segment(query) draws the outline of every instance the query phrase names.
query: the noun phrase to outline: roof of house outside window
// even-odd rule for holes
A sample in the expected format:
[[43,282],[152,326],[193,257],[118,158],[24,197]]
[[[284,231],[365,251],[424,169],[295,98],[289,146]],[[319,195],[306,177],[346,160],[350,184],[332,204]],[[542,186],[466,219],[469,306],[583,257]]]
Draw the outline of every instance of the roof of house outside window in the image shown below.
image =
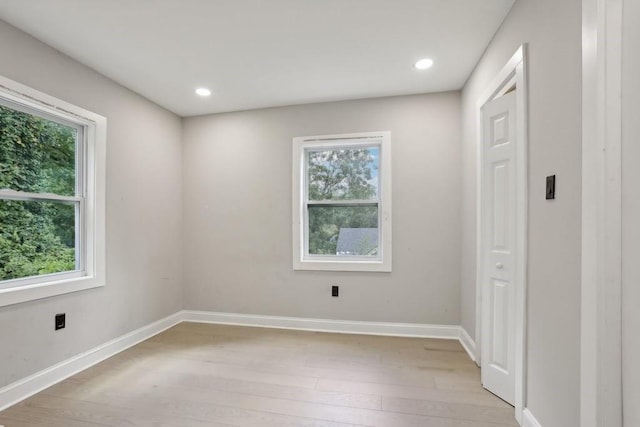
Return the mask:
[[377,255],[378,249],[378,228],[340,228],[336,250],[336,255]]

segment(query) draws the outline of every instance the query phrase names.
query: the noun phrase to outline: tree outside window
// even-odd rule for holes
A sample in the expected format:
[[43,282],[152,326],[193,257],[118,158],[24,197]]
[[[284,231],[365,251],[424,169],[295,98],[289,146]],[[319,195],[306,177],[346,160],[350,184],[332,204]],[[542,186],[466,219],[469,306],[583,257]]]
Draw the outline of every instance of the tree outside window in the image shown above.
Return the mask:
[[293,156],[294,187],[293,196],[293,229],[294,269],[349,271],[391,271],[391,209],[390,132],[371,133],[315,137],[295,138]]
[[0,105],[0,189],[21,194],[26,197],[9,197],[0,194],[0,281],[75,270],[79,267],[76,255],[76,213],[77,205],[74,200],[76,193],[76,153],[78,129],[28,113]]

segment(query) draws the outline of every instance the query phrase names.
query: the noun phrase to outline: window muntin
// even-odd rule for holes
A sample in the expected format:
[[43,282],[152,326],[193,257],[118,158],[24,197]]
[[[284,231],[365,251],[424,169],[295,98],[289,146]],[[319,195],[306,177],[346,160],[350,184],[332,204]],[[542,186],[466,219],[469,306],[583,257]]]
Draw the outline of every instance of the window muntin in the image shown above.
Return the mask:
[[294,230],[294,269],[349,271],[391,271],[391,243],[390,151],[389,146],[390,136],[388,132],[300,138],[294,138]]
[[4,306],[102,286],[105,282],[105,218],[106,118],[6,78],[0,75],[0,267],[4,272],[0,279],[0,306]]

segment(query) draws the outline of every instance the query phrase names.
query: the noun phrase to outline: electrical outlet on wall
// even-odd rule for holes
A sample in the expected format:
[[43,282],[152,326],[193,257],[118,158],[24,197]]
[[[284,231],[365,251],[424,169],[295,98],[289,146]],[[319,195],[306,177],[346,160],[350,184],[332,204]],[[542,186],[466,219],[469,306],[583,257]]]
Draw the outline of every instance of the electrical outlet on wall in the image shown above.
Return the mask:
[[556,175],[551,175],[546,177],[546,198],[547,200],[551,200],[555,199]]
[[66,326],[66,313],[60,313],[55,315],[55,330],[64,329]]

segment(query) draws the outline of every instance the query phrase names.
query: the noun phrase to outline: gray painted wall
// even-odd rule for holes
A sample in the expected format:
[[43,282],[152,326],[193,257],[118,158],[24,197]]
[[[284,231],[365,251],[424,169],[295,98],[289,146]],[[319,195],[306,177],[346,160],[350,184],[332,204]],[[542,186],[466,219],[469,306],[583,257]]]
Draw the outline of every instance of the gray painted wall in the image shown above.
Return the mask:
[[[107,240],[107,287],[0,309],[0,342],[12,344],[0,346],[0,387],[183,308],[233,312],[355,320],[461,324],[473,337],[475,330],[475,99],[522,42],[530,44],[530,208],[529,275],[528,406],[544,427],[577,425],[579,401],[580,153],[580,57],[581,1],[518,0],[463,91],[462,100],[457,92],[287,107],[190,118],[181,123],[179,118],[0,21],[0,58],[0,74],[108,117]],[[293,272],[291,265],[291,139],[295,136],[366,131],[391,130],[393,149],[394,269],[392,273]],[[638,343],[627,327],[638,323],[638,314],[625,310],[625,360],[638,360]],[[638,400],[638,372],[627,362],[625,371],[635,382],[625,381],[625,399]],[[544,201],[544,176],[554,173],[558,176],[558,200]],[[638,134],[637,120],[625,126],[625,149],[631,156],[638,149],[628,143]],[[66,311],[69,324],[64,331],[53,332],[53,314]],[[625,269],[625,295],[640,300],[630,285],[640,272]],[[637,217],[640,205],[631,193],[625,204],[626,218]],[[633,117],[638,111],[637,99],[625,101],[625,115]],[[638,91],[630,68],[626,68],[626,88]],[[631,239],[625,239],[625,255],[639,253]],[[342,285],[340,299],[330,298],[331,284]],[[640,230],[640,225],[625,221],[629,234]],[[635,409],[626,407],[626,419],[637,420]],[[624,172],[633,173],[627,161]],[[637,32],[626,36],[636,41]]]
[[[181,122],[179,118],[14,28],[0,21],[0,74],[29,86],[107,117],[108,123],[106,219],[107,285],[103,288],[0,308],[0,387],[6,385],[70,357],[182,309],[181,278],[182,274],[181,239]],[[67,328],[54,333],[54,315],[59,312],[67,312]]]
[[[463,145],[462,162],[462,268],[461,319],[463,327],[474,337],[475,333],[476,161],[476,101],[489,83],[521,44],[529,43],[529,225],[528,242],[529,260],[528,277],[527,406],[544,427],[577,427],[579,418],[580,352],[581,178],[581,0],[519,0],[514,6],[464,88],[462,96]],[[545,175],[557,174],[556,201],[545,201]]]
[[[185,308],[242,313],[337,319],[446,324],[457,325],[460,321],[460,230],[460,97],[458,92],[285,107],[189,118],[184,120],[184,188]],[[291,235],[291,209],[292,137],[302,136],[388,130],[392,132],[393,208],[393,273],[294,272],[292,268]],[[341,285],[339,298],[330,297],[331,284]]]
[[622,237],[623,241],[622,263],[623,321],[623,418],[624,426],[640,426],[640,335],[638,331],[640,324],[640,240],[640,157],[640,85],[638,78],[640,71],[640,53],[638,46],[640,39],[640,2],[633,0],[624,0],[623,37],[623,88],[622,107],[623,133],[622,137],[623,171],[622,179],[623,187],[622,205],[623,209]]

